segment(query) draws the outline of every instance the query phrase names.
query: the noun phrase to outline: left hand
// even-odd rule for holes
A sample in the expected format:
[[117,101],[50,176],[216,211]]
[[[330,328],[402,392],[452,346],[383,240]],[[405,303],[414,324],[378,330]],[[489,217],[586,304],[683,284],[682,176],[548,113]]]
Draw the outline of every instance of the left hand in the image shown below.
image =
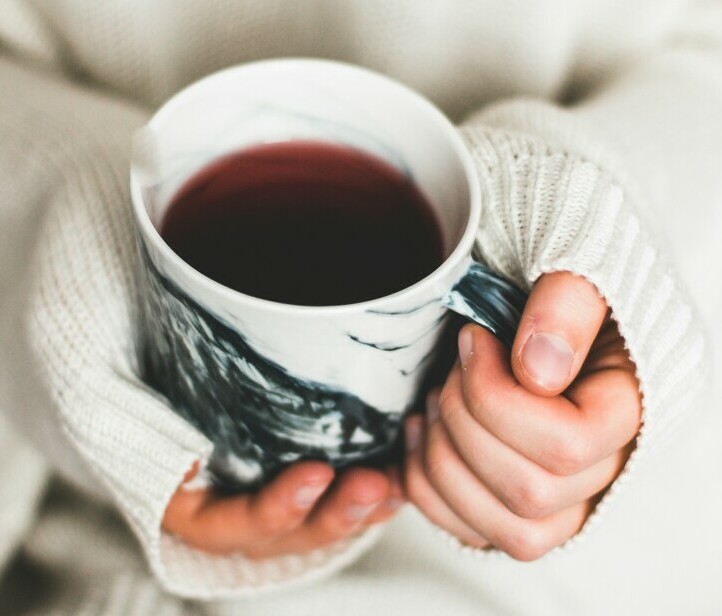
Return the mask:
[[606,304],[591,283],[566,271],[544,275],[537,281],[527,302],[511,353],[490,333],[477,325],[466,325],[459,333],[459,358],[441,391],[429,394],[427,416],[410,416],[405,425],[407,448],[404,483],[408,497],[430,520],[471,547],[495,547],[522,561],[537,559],[578,532],[603,493],[625,465],[641,423],[641,399],[635,369]]
[[253,561],[291,554],[304,553],[357,535],[373,525],[389,520],[403,503],[396,467],[392,467],[385,472],[361,467],[350,468],[338,476],[328,464],[318,461],[300,461],[290,466],[255,494],[220,495],[208,488],[189,490],[183,486],[197,474],[198,463],[186,475],[184,484],[175,492],[166,509],[162,524],[163,528],[197,549],[213,554],[240,553]]

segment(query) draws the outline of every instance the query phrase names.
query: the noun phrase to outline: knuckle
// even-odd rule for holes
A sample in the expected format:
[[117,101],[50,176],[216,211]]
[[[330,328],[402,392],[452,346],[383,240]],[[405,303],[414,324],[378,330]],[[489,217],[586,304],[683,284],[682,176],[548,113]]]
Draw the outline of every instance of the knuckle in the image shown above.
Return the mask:
[[579,428],[567,430],[564,435],[552,442],[548,457],[548,470],[558,475],[567,476],[576,474],[588,467],[592,461],[592,443],[590,437]]
[[500,548],[510,556],[516,560],[524,562],[530,562],[538,559],[548,552],[550,548],[544,527],[538,524],[528,522],[519,525],[514,531],[505,537]]
[[553,512],[556,501],[556,495],[554,487],[548,479],[535,475],[527,475],[522,478],[514,488],[507,505],[511,512],[520,517],[527,519],[539,519]]

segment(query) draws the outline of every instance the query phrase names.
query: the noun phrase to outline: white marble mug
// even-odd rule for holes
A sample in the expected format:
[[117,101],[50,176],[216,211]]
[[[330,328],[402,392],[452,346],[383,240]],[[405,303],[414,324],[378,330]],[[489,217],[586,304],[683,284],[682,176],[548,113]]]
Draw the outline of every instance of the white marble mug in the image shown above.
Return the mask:
[[[166,396],[175,410],[215,442],[214,453],[205,470],[218,487],[234,490],[256,488],[287,465],[302,459],[323,459],[340,468],[355,464],[380,464],[392,458],[399,443],[400,427],[434,358],[450,309],[484,326],[510,345],[526,298],[523,293],[470,258],[482,209],[478,179],[470,154],[453,126],[439,110],[414,91],[384,76],[358,67],[324,60],[280,59],[242,65],[215,73],[187,87],[163,105],[139,134],[131,171],[131,191],[141,256],[138,344],[139,365],[145,381]],[[188,178],[215,159],[250,146],[291,140],[318,141],[359,149],[381,159],[406,174],[426,196],[439,221],[444,247],[444,261],[435,271],[413,285],[385,297],[349,305],[312,307],[282,304],[249,296],[221,285],[189,266],[166,245],[157,229],[172,198]]]

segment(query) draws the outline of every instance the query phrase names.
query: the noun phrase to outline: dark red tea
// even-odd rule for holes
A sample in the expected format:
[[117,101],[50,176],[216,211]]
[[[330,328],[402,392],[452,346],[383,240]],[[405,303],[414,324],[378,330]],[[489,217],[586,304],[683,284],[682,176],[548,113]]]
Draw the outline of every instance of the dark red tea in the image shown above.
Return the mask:
[[219,159],[192,177],[174,198],[161,225],[161,233],[168,245],[187,263],[205,275],[229,287],[256,297],[290,304],[319,306],[355,303],[391,294],[415,283],[436,269],[443,259],[441,234],[430,204],[407,177],[383,161],[353,149],[321,142],[283,142],[252,147]]

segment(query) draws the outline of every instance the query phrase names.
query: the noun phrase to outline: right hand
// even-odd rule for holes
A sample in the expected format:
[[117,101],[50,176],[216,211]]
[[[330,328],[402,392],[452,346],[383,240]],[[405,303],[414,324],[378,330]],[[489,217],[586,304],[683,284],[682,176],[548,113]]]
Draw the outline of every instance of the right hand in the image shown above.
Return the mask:
[[192,490],[183,486],[197,474],[197,464],[189,473],[170,501],[163,518],[163,528],[198,549],[215,554],[241,553],[254,560],[294,553],[306,552],[357,534],[369,526],[390,519],[404,502],[397,471],[393,468],[385,472],[359,467],[353,468],[336,477],[333,468],[323,462],[309,461],[295,464],[287,469],[257,493],[221,497],[209,489]]

